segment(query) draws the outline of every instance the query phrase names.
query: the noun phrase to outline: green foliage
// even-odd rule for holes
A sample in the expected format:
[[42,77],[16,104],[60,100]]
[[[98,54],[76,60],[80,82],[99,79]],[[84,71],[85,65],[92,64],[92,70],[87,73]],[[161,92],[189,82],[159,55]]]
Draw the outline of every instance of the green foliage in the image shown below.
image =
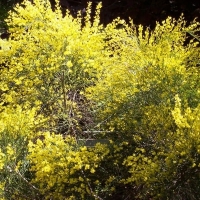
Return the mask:
[[[21,6],[17,5],[9,15],[7,22],[11,36],[9,40],[0,40],[0,82],[1,113],[0,118],[0,177],[1,199],[8,199],[128,199],[199,199],[198,188],[199,190],[200,144],[199,136],[200,130],[200,108],[199,55],[198,39],[187,39],[188,33],[195,33],[198,29],[199,24],[194,21],[187,27],[182,15],[177,21],[170,17],[156,26],[154,31],[134,26],[131,21],[129,25],[122,20],[118,18],[105,27],[99,24],[99,17],[101,4],[97,5],[96,14],[91,20],[91,4],[89,4],[84,20],[80,12],[77,18],[72,18],[68,12],[64,18],[57,3],[56,10],[52,11],[49,1],[35,0],[33,4],[26,0]],[[105,145],[101,144],[89,148],[80,144],[77,139],[86,137],[108,139],[109,143]]]

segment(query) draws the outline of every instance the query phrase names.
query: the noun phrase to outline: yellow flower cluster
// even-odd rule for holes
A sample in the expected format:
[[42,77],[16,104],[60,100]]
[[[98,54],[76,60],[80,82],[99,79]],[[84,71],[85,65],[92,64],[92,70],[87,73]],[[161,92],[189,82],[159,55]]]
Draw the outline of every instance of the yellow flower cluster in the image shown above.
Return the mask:
[[88,177],[92,177],[96,170],[99,166],[99,164],[110,151],[102,145],[97,145],[95,149],[89,149],[86,147],[78,147],[74,138],[68,137],[64,139],[61,135],[57,135],[46,132],[47,133],[43,133],[44,140],[42,142],[39,138],[36,142],[37,143],[29,142],[29,158],[32,164],[31,171],[35,172],[35,179],[33,179],[33,183],[37,184],[39,188],[43,194],[47,194],[46,198],[48,199],[50,196],[54,196],[56,198],[70,197],[71,193],[77,193],[83,200],[86,195],[92,195],[92,191],[89,185],[99,180],[92,179],[92,180]]
[[[25,185],[27,186],[28,180],[24,177],[24,173],[27,173],[29,167],[28,162],[29,162],[26,157],[28,153],[28,149],[27,145],[29,140],[32,140],[37,137],[37,130],[39,126],[41,128],[45,121],[40,115],[36,116],[36,109],[27,108],[25,109],[17,105],[15,108],[7,107],[1,105],[0,108],[1,112],[0,117],[0,197],[1,199],[13,196],[13,198],[16,198],[17,192]],[[33,187],[29,190],[32,191]]]

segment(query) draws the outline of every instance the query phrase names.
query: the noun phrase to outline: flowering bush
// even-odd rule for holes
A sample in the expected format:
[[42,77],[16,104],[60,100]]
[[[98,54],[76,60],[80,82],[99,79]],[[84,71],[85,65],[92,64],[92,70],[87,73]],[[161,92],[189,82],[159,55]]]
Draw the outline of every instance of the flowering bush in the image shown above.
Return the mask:
[[30,105],[32,107],[39,107],[41,112],[50,117],[49,125],[52,130],[57,132],[61,131],[75,135],[80,127],[79,124],[82,118],[80,106],[76,104],[78,100],[88,103],[81,93],[84,92],[85,88],[93,84],[98,75],[101,70],[101,66],[104,47],[104,35],[101,30],[103,26],[98,26],[99,22],[99,8],[97,8],[97,15],[92,26],[90,22],[90,5],[88,8],[88,13],[85,18],[86,25],[82,28],[82,23],[81,16],[75,19],[67,12],[64,18],[58,6],[54,13],[49,2],[36,0],[33,5],[29,1],[25,1],[21,6],[17,5],[14,12],[10,13],[7,23],[10,28],[9,30],[12,39],[3,43],[3,48],[11,48],[8,54],[2,53],[3,60],[9,67],[9,72],[4,67],[2,81],[2,90],[7,92],[3,94],[4,101],[10,104]]
[[102,145],[96,145],[95,149],[88,149],[84,146],[85,147],[79,147],[74,139],[69,137],[63,139],[61,135],[56,135],[47,133],[44,135],[45,139],[42,143],[39,139],[36,144],[32,143],[29,143],[29,151],[30,153],[29,158],[31,161],[32,166],[31,171],[35,172],[35,179],[32,181],[37,184],[40,189],[41,193],[48,199],[52,197],[56,199],[60,199],[64,198],[71,199],[87,199],[87,197],[92,197],[94,198],[98,196],[98,192],[96,190],[100,181],[100,177],[95,175],[95,173],[98,168],[100,163],[109,152],[109,150]]
[[[199,128],[200,85],[199,78],[199,53],[198,40],[187,38],[188,33],[193,35],[198,29],[199,24],[194,21],[187,27],[182,15],[178,20],[168,18],[151,31],[140,26],[136,28],[133,23],[128,24],[118,18],[105,27],[99,24],[100,3],[97,7],[95,16],[91,18],[91,4],[88,5],[85,18],[79,13],[75,19],[68,13],[63,17],[58,4],[53,12],[49,1],[35,0],[33,4],[26,0],[20,5],[16,5],[14,11],[10,12],[7,22],[11,38],[7,40],[0,40],[0,82],[0,113],[0,135],[1,139],[0,154],[1,198],[8,199],[116,199],[179,199],[183,198],[192,199],[200,199],[199,195],[196,189],[200,187],[199,178],[200,155]],[[78,142],[81,137],[103,138],[109,140],[107,144],[97,144],[93,147],[86,147]]]
[[[198,42],[192,39],[186,46],[187,33],[198,27],[195,22],[186,28],[183,16],[177,21],[169,17],[166,21],[157,25],[154,31],[145,30],[140,26],[137,30],[138,34],[137,41],[139,48],[121,47],[119,51],[114,51],[113,54],[113,65],[105,75],[104,79],[99,80],[94,87],[88,89],[90,98],[97,102],[95,107],[98,124],[102,129],[113,131],[116,138],[126,139],[132,137],[136,144],[132,150],[132,155],[125,158],[123,165],[129,168],[129,177],[121,180],[123,183],[128,184],[133,183],[132,187],[136,186],[141,189],[137,197],[143,199],[155,198],[168,199],[179,199],[186,196],[188,199],[199,198],[196,189],[200,186],[198,181],[199,171],[197,166],[199,165],[199,144],[195,138],[198,137],[199,127],[198,123],[199,119],[199,105],[200,93],[199,71],[198,64],[200,59],[196,57],[193,61],[193,52],[196,51],[195,55],[199,54]],[[131,42],[135,43],[134,38]]]
[[42,119],[40,115],[36,117],[35,109],[25,110],[18,106],[14,109],[10,108],[2,108],[5,110],[1,111],[0,120],[0,199],[26,199],[39,197],[38,189],[31,184],[31,180],[33,177],[29,170],[30,166],[30,162],[27,157],[28,151],[28,143],[35,138],[37,138],[37,127],[44,123],[44,119]]

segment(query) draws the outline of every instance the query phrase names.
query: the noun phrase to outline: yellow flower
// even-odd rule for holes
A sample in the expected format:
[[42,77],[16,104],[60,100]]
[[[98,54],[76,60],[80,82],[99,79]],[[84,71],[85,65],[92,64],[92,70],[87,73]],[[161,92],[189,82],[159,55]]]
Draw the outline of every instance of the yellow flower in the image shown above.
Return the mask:
[[47,166],[43,167],[42,171],[44,172],[48,172],[47,173],[51,171],[51,167],[49,165],[45,165]]
[[73,65],[71,61],[67,61],[67,67],[71,68]]
[[88,164],[85,165],[85,170],[90,169],[90,165]]
[[6,147],[7,151],[7,154],[11,156],[15,153],[13,149],[10,144]]
[[91,173],[95,173],[95,169],[93,168],[91,168],[90,171]]
[[5,160],[5,154],[1,152],[1,148],[0,151],[0,170],[3,169]]

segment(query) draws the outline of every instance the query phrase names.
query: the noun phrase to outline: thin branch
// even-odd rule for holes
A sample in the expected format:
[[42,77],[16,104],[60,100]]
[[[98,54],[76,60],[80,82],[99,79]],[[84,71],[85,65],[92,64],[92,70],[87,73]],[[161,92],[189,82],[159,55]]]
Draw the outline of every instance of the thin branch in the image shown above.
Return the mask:
[[82,169],[81,171],[86,181],[92,195],[96,198],[100,200],[104,200],[103,199],[94,193],[90,184],[87,180],[87,178]]
[[9,171],[10,172],[14,172],[15,173],[23,179],[29,186],[35,190],[39,191],[40,190],[33,185],[24,177],[22,175],[18,170],[14,170],[9,166],[7,166],[7,168]]
[[189,31],[185,31],[197,40],[200,41],[200,38],[195,35]]
[[67,109],[66,100],[66,95],[65,82],[65,74],[63,70],[62,74],[61,81],[63,93],[64,99],[63,98],[64,103],[63,101],[64,105],[65,113]]

